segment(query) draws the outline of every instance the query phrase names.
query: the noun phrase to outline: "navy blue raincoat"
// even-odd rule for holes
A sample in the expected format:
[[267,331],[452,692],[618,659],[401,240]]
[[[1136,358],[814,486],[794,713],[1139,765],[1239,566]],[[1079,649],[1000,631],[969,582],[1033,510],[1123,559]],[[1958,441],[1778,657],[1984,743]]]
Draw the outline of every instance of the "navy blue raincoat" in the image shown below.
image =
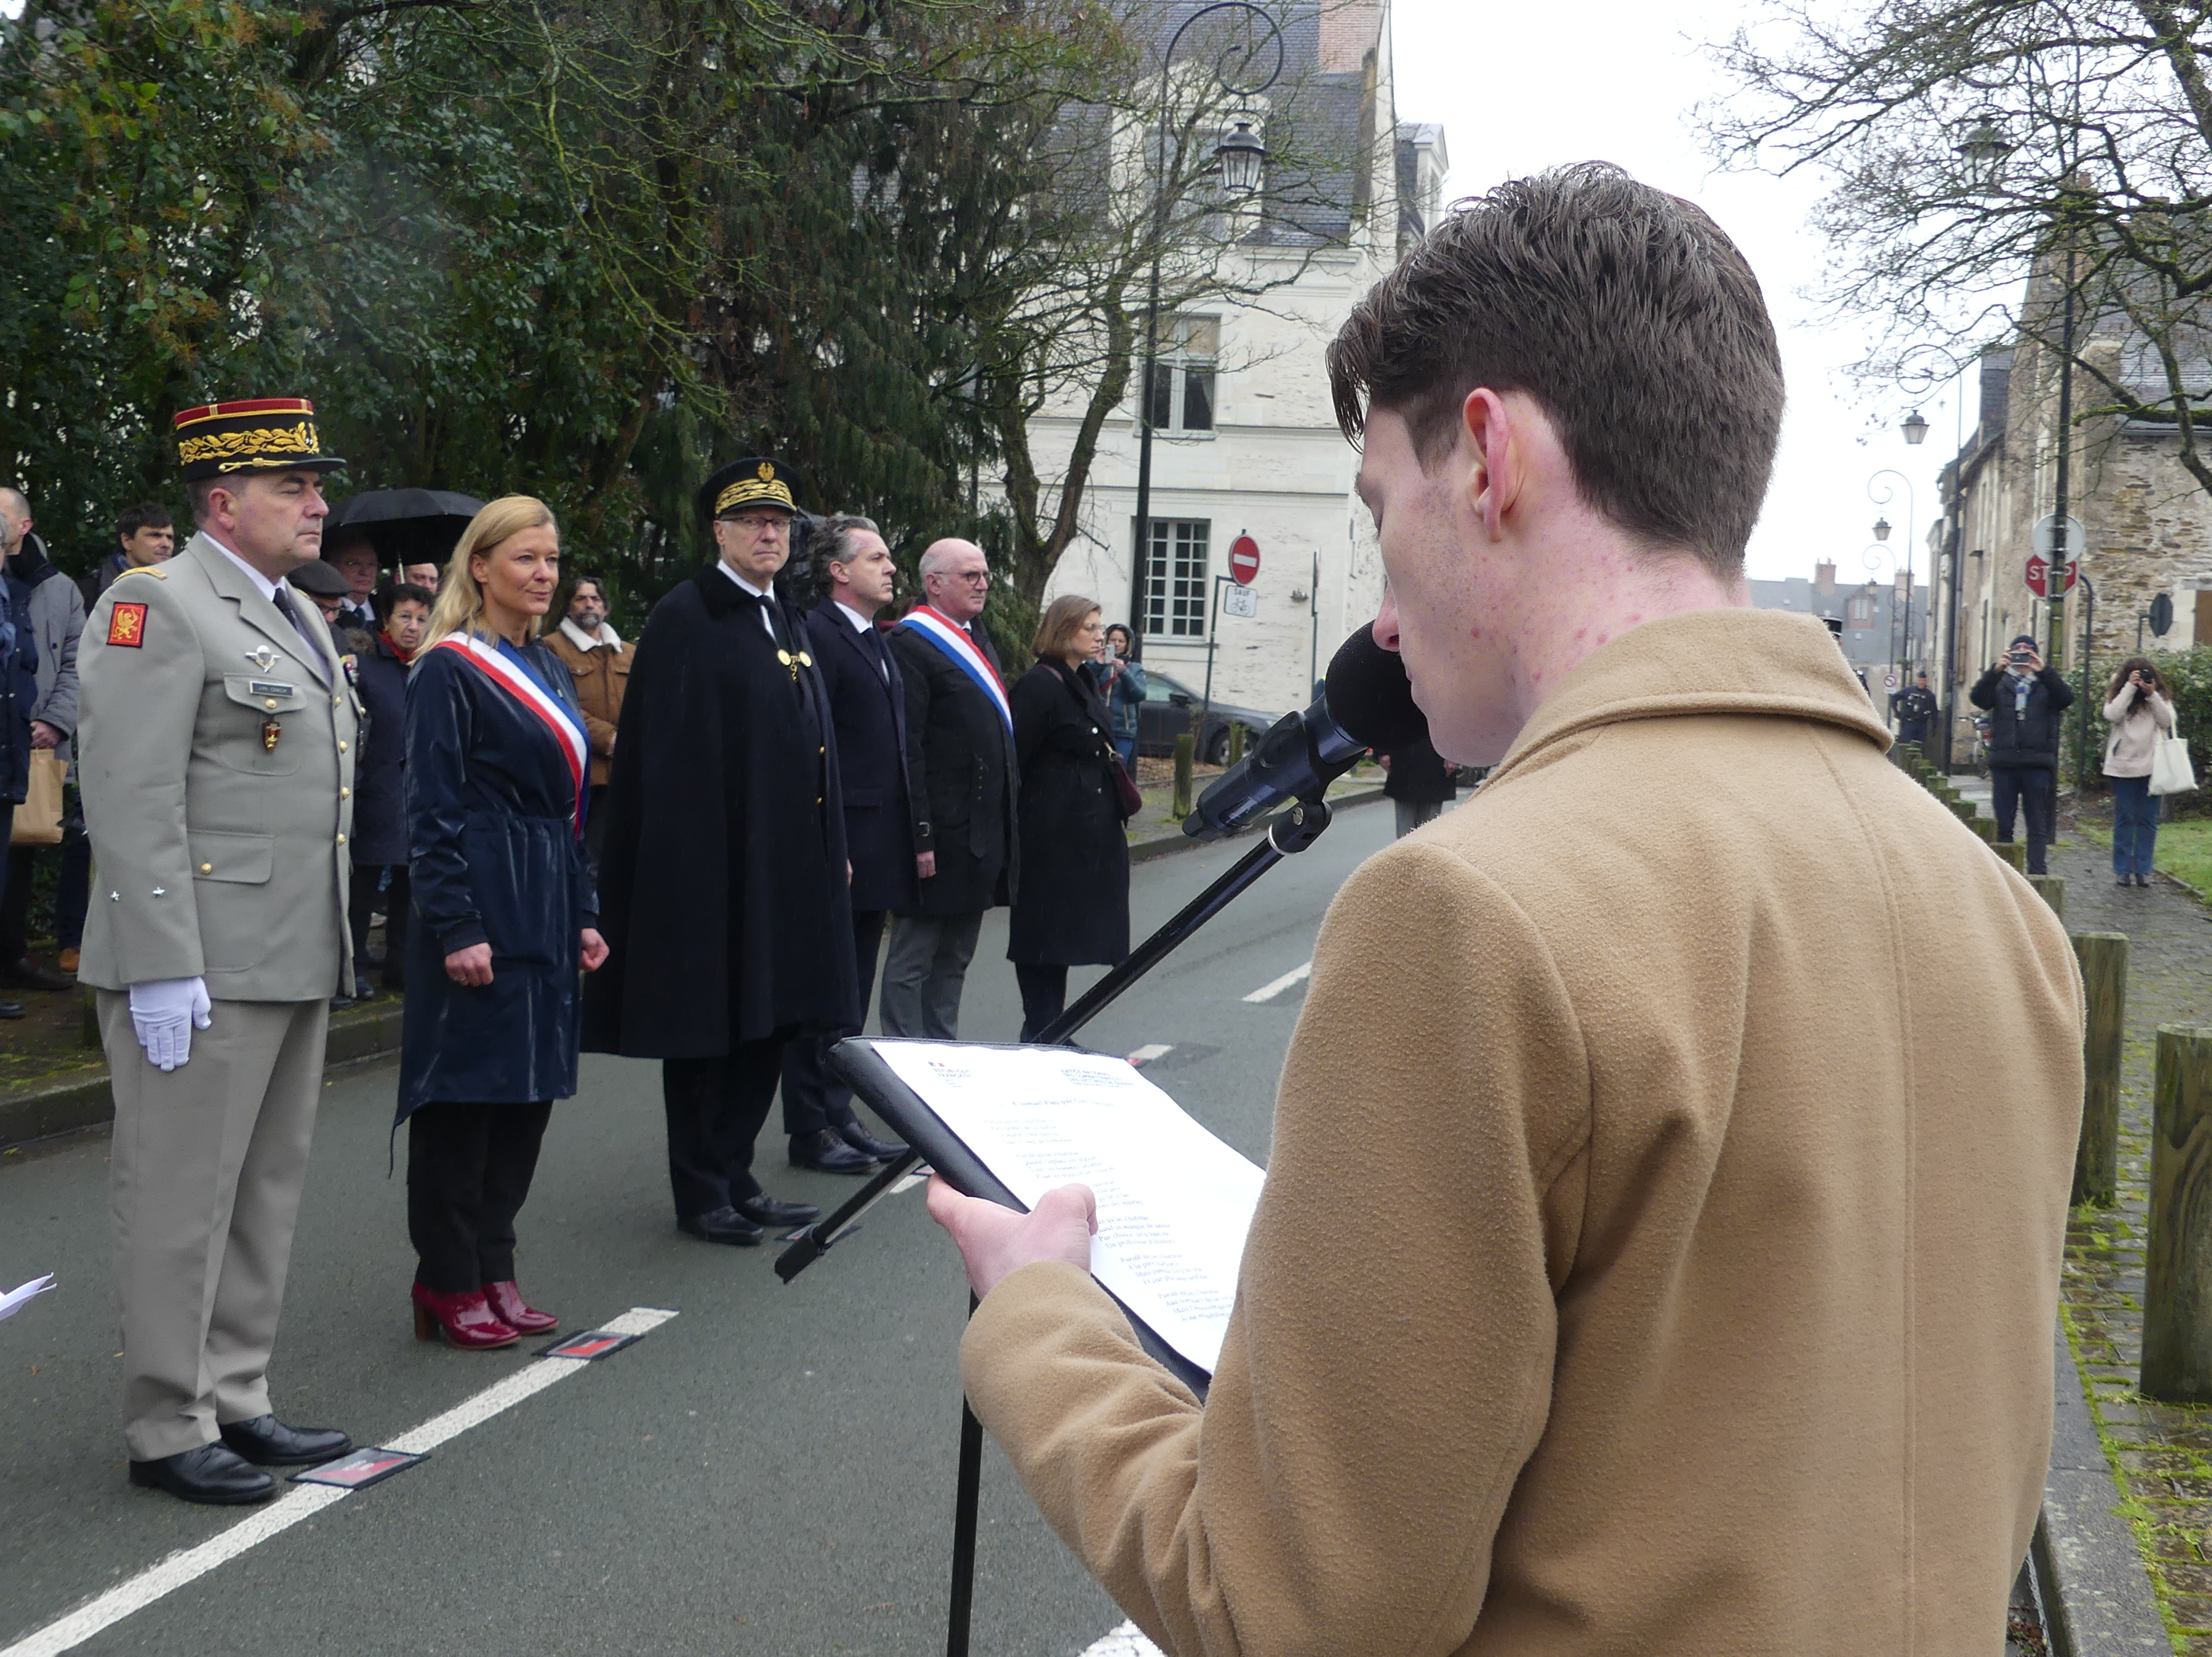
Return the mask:
[[[568,754],[547,719],[573,713],[577,731],[584,729],[571,680],[551,651],[536,644],[520,651],[501,640],[500,659],[531,677],[561,705],[554,715],[508,689],[459,650],[428,648],[415,660],[407,686],[405,785],[413,918],[410,927],[398,1120],[428,1102],[527,1103],[570,1096],[576,1091],[580,931],[597,925],[597,903],[580,838],[578,791]],[[493,982],[479,988],[459,985],[446,975],[444,957],[482,942],[492,947]]]

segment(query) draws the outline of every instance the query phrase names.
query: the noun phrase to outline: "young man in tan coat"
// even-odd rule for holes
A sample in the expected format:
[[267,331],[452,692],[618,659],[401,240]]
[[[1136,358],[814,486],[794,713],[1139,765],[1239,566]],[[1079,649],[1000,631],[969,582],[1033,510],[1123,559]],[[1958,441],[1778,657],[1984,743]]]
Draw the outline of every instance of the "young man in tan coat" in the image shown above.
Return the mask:
[[1594,165],[1510,184],[1444,223],[1361,304],[1331,350],[1330,370],[1391,585],[1376,634],[1401,652],[1441,752],[1495,770],[1470,803],[1366,862],[1331,906],[1281,1083],[1267,1185],[1245,1251],[1238,1307],[1204,1407],[1144,1355],[1087,1266],[1089,1193],[1069,1187],[1024,1216],[931,1189],[983,1299],[963,1347],[969,1395],[1052,1524],[1145,1631],[1172,1653],[1808,1657],[1863,1652],[1996,1654],[2042,1491],[2051,1413],[2052,1322],[2081,1086],[2079,986],[2065,933],[2029,887],[1884,759],[1885,729],[1817,623],[1748,609],[1741,561],[1767,483],[1783,403],[1778,351],[1755,279],[1732,244],[1698,209]]

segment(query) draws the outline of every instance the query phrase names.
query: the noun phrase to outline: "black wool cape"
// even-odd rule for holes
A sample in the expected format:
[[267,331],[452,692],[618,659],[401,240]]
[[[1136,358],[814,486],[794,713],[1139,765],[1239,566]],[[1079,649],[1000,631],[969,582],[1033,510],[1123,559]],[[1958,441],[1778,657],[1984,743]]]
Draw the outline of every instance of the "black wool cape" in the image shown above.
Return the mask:
[[725,1056],[741,1042],[857,1028],[846,844],[832,725],[821,679],[811,666],[778,659],[807,647],[799,619],[776,600],[765,601],[776,636],[762,627],[763,605],[712,564],[660,600],[637,642],[613,756],[600,872],[600,929],[611,953],[586,984],[582,1033],[585,1050],[659,1059]]

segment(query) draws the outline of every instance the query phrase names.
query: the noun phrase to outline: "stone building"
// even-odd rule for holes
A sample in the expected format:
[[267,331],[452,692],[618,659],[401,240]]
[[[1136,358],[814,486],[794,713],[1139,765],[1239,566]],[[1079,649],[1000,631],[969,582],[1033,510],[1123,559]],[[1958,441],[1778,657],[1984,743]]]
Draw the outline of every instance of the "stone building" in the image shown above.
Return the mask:
[[1829,622],[1847,659],[1881,707],[1883,692],[1910,684],[1913,671],[1930,665],[1928,591],[1916,573],[1899,572],[1889,581],[1842,582],[1833,562],[1817,562],[1813,577],[1748,580],[1753,607],[1819,616]]
[[[2138,649],[2180,649],[2212,640],[2212,499],[2176,460],[2177,438],[2170,424],[2094,415],[2075,422],[2069,459],[2069,511],[2084,526],[2081,579],[2063,604],[2063,668],[2073,677],[2087,665],[2098,689],[2120,660]],[[1945,516],[1930,532],[1931,558],[1954,554],[1959,572],[1955,658],[1948,676],[1959,720],[1971,714],[1965,693],[2015,634],[2050,635],[2049,601],[2036,597],[2026,582],[2033,525],[2055,507],[2059,393],[2057,353],[2024,333],[2008,348],[1986,352],[1978,363],[1979,410],[1972,432],[1942,476]],[[2083,354],[2115,374],[2151,373],[2142,343],[2109,324],[2093,327]],[[2145,625],[2153,599],[2161,592],[2173,596],[2176,621],[2162,640]],[[2075,373],[2075,407],[2094,407],[2098,397],[2093,378]],[[1952,625],[1948,598],[1941,607],[1940,628]],[[1954,725],[1954,738],[1963,752],[1964,726]],[[2031,290],[2032,304],[2048,296]]]
[[[1226,287],[1277,282],[1261,300],[1190,303],[1163,325],[1162,385],[1154,389],[1151,525],[1134,522],[1139,451],[1136,385],[1101,435],[1078,539],[1061,555],[1045,596],[1077,592],[1098,598],[1112,622],[1129,609],[1133,544],[1148,549],[1144,655],[1147,667],[1199,688],[1212,645],[1215,699],[1279,713],[1306,705],[1313,677],[1346,635],[1378,610],[1383,579],[1370,520],[1351,490],[1358,460],[1334,421],[1322,353],[1354,304],[1440,214],[1448,155],[1441,126],[1396,119],[1388,0],[1310,0],[1285,9],[1286,81],[1297,81],[1306,118],[1329,122],[1347,137],[1340,197],[1313,220],[1314,238],[1250,234],[1224,243],[1219,259]],[[1061,475],[1079,422],[1080,387],[1031,421],[1041,475]],[[1216,609],[1231,543],[1243,534],[1256,541],[1262,561],[1248,616]],[[1198,0],[1181,0],[1163,9],[1163,28],[1198,9]]]

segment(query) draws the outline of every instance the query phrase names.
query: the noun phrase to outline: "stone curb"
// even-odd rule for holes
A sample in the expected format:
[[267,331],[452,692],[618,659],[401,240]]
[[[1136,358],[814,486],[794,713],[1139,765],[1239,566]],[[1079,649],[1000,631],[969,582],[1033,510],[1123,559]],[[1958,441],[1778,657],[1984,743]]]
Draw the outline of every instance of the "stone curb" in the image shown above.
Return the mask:
[[2123,1654],[2152,1654],[2169,1657],[2172,1649],[2132,1529],[2118,1512],[2124,1499],[2107,1460],[2071,1353],[2062,1329],[2056,1333],[2054,1425],[2045,1501],[2030,1551],[2053,1657],[2118,1657]]
[[[1172,834],[1164,835],[1130,845],[1129,858],[1133,865],[1201,847],[1225,843],[1219,841],[1200,841],[1184,835],[1178,826]],[[1385,798],[1381,786],[1329,798],[1327,802],[1333,812]]]
[[[58,1135],[103,1127],[112,1120],[113,1108],[107,1069],[100,1065],[62,1082],[0,1100],[0,1150]],[[397,1053],[401,1038],[402,1004],[397,999],[336,1015],[331,1020],[326,1049],[326,1072]]]

